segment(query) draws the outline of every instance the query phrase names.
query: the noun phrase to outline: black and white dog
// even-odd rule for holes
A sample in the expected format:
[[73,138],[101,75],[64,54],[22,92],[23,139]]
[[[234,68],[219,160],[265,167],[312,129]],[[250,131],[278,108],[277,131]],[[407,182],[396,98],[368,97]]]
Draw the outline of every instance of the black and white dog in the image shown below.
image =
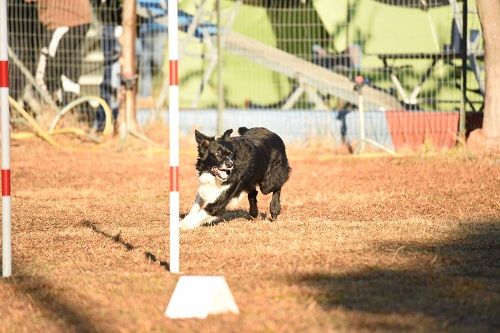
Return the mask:
[[282,187],[288,179],[291,171],[289,166],[284,143],[278,135],[265,128],[249,128],[242,127],[238,129],[239,136],[231,136],[233,130],[229,129],[219,138],[207,136],[195,130],[195,136],[198,146],[198,158],[196,164],[196,168],[199,174],[199,186],[195,201],[189,213],[180,223],[180,229],[193,229],[203,224],[213,222],[219,218],[228,204],[236,202],[246,194],[250,205],[249,214],[254,218],[258,217],[257,198],[257,185],[263,194],[273,193],[270,208],[271,220],[276,219],[280,212],[280,193]]

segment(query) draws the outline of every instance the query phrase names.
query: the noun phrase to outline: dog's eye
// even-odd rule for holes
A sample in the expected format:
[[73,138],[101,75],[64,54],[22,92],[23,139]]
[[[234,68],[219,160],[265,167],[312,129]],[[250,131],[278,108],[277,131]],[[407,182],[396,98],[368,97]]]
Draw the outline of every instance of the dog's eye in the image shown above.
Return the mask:
[[216,152],[215,155],[217,157],[221,157],[221,153],[220,152]]

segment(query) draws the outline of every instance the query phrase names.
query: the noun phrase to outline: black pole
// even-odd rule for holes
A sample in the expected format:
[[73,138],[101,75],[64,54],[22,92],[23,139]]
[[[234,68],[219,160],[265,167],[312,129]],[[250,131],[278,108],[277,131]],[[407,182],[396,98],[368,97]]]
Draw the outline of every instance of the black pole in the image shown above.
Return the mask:
[[467,67],[468,47],[467,43],[468,37],[468,5],[467,0],[463,0],[462,19],[462,32],[461,47],[462,55],[461,53],[462,63],[462,97],[460,115],[459,135],[463,139],[465,138],[466,128],[466,112],[467,90]]

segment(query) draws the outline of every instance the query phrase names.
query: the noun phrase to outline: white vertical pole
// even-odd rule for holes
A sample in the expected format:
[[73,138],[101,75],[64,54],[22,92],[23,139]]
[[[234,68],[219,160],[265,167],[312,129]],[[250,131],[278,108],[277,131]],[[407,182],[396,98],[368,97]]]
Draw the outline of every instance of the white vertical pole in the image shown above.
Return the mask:
[[11,240],[11,208],[10,185],[10,120],[8,96],[9,94],[8,63],[7,12],[6,0],[0,0],[0,102],[1,158],[2,200],[2,273],[3,277],[8,277],[12,275]]
[[170,266],[170,273],[179,273],[180,269],[179,265],[180,257],[179,226],[179,212],[180,208],[179,187],[179,92],[178,69],[179,52],[178,41],[178,0],[168,0],[168,38],[169,60],[169,132],[170,164]]
[[221,0],[216,0],[217,22],[217,86],[217,95],[218,99],[217,108],[217,135],[221,135],[223,133],[224,125],[224,97],[223,74],[223,54],[222,43],[221,24]]
[[359,151],[360,153],[364,152],[366,141],[365,123],[364,104],[364,99],[361,90],[358,93],[358,108],[360,123],[360,130],[359,128],[360,134],[360,146]]

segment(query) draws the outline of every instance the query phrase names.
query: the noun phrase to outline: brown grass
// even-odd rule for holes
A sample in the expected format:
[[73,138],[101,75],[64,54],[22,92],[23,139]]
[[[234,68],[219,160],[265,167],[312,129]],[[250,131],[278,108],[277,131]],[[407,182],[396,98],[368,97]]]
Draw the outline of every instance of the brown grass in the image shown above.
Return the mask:
[[[356,158],[325,153],[320,149],[289,148],[293,174],[282,193],[283,210],[277,222],[246,219],[246,202],[237,211],[226,215],[228,221],[181,234],[181,271],[191,275],[225,275],[242,314],[212,316],[205,320],[170,320],[162,316],[179,277],[168,273],[168,153],[160,147],[147,149],[135,140],[127,149],[116,151],[116,141],[109,142],[106,149],[92,149],[87,143],[79,150],[57,151],[38,140],[15,142],[12,151],[13,231],[14,278],[0,281],[2,332],[314,332],[458,331],[491,332],[500,330],[500,164],[498,159],[479,159],[462,152],[432,156]],[[181,211],[186,212],[190,208],[196,188],[192,139],[182,142],[181,171]],[[151,136],[166,145],[166,134],[157,128]],[[259,196],[261,213],[268,213],[269,198]]]

